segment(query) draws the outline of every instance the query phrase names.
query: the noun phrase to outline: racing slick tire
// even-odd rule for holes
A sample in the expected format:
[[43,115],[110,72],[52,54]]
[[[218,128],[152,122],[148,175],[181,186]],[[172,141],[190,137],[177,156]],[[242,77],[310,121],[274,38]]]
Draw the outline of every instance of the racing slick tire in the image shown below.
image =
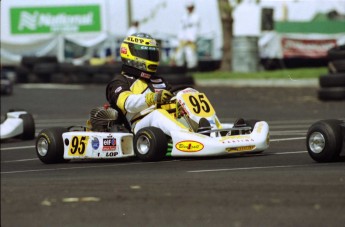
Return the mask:
[[23,121],[23,132],[21,136],[22,139],[25,140],[31,140],[35,138],[35,123],[33,118],[32,115],[27,113],[28,114],[22,114],[18,117],[21,118]]
[[55,128],[44,129],[40,132],[36,140],[36,153],[39,158],[43,163],[48,164],[59,163],[68,161],[63,158],[64,152],[64,147],[62,135],[63,133],[69,131],[65,128],[59,127],[53,127]]
[[309,128],[307,135],[306,145],[307,147],[308,153],[312,159],[318,162],[327,162],[338,161],[342,146],[343,141],[341,127],[340,125],[342,121],[338,120],[330,119],[332,120],[322,120],[315,123]]
[[168,144],[167,136],[165,135],[161,129],[154,127],[147,127],[142,129],[141,129],[135,134],[134,141],[134,151],[136,155],[140,160],[145,161],[158,161],[162,160],[165,156],[167,152]]

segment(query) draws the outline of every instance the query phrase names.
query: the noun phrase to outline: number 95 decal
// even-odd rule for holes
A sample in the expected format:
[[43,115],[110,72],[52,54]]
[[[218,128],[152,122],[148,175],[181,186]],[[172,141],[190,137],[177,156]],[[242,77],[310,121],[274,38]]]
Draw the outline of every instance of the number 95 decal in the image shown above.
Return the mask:
[[86,149],[88,144],[89,137],[87,136],[73,136],[71,140],[71,142],[68,149],[68,154],[71,156],[84,156],[85,154]]
[[215,114],[215,112],[211,104],[204,93],[197,93],[195,94],[184,94],[182,97],[187,106],[189,111],[190,111],[195,115],[202,117],[209,117]]

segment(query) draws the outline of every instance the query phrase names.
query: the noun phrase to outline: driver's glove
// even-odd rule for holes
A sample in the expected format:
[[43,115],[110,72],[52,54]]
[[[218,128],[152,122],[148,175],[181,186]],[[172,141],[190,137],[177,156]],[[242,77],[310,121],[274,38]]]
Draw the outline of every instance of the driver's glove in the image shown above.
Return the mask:
[[151,92],[147,94],[146,94],[145,98],[146,102],[148,105],[149,106],[156,104],[164,104],[168,102],[173,97],[172,93],[167,90],[160,90],[160,91],[153,93],[155,92]]

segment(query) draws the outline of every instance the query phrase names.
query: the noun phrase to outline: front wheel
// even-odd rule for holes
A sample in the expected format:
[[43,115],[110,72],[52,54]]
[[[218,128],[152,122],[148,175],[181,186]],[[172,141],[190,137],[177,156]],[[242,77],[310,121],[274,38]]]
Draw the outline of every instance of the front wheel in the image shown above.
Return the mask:
[[36,140],[36,153],[39,158],[43,163],[48,164],[65,162],[64,158],[63,157],[64,151],[64,147],[63,140],[62,136],[64,132],[68,132],[66,128],[56,127],[55,128],[51,128],[42,130],[39,134]]
[[308,150],[308,152],[311,158],[318,162],[329,162],[336,161],[339,157],[342,147],[342,142],[341,120],[325,120],[319,121],[313,124],[309,129],[307,135],[306,145]]
[[162,160],[165,156],[167,152],[168,144],[167,138],[166,136],[161,129],[154,127],[145,127],[147,128],[140,129],[136,134],[134,138],[134,151],[136,155],[140,160],[145,161],[158,161]]

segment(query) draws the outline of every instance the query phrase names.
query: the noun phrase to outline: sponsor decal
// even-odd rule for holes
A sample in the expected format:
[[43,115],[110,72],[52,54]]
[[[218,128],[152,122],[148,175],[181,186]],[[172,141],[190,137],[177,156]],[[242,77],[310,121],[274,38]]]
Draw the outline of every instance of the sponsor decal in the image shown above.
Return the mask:
[[116,139],[114,138],[111,135],[109,136],[108,137],[103,139],[103,144],[102,151],[115,151],[116,149]]
[[197,152],[203,149],[204,147],[205,146],[201,143],[196,141],[186,140],[187,141],[182,141],[177,143],[175,146],[177,149],[183,152]]
[[115,91],[115,93],[119,93],[122,89],[121,85],[120,87],[118,87]]
[[92,146],[93,149],[96,150],[99,148],[100,143],[98,138],[96,137],[94,137],[91,142]]
[[161,83],[163,84],[152,84],[152,86],[156,89],[162,89],[166,88],[166,87],[165,83]]
[[230,153],[240,152],[251,151],[255,149],[255,146],[245,146],[241,147],[236,147],[230,148],[226,148],[226,151]]
[[182,116],[188,114],[186,115],[190,115],[188,109],[187,109],[185,104],[182,100],[178,100],[179,103],[181,107],[180,112],[180,113]]
[[151,135],[147,132],[144,131],[143,134],[144,134],[150,139],[152,139]]
[[195,89],[191,88],[187,88],[181,91],[179,91],[180,94],[180,92],[184,94],[191,93],[197,93],[197,91]]
[[139,38],[131,36],[130,35],[127,39],[128,41],[140,44],[142,44],[146,41],[143,39]]
[[107,152],[106,155],[106,157],[114,157],[118,155],[118,152]]
[[127,48],[125,47],[121,47],[121,51],[120,49],[121,53],[122,54],[127,54]]
[[225,143],[233,143],[248,142],[252,142],[255,140],[253,139],[249,136],[243,135],[239,135],[241,136],[227,136],[223,137],[218,141]]
[[143,72],[140,74],[140,77],[148,79],[150,79],[151,75]]
[[10,9],[10,14],[11,34],[29,34],[63,32],[96,32],[101,31],[101,22],[100,5],[61,6],[32,7],[15,7]]
[[49,144],[51,143],[50,139],[47,134],[43,133],[42,132],[42,136],[45,137]]
[[297,57],[304,57],[315,58],[326,57],[327,55],[327,51],[332,48],[336,46],[336,40],[334,39],[319,39],[315,40],[309,39],[298,39],[286,38],[282,38],[282,46],[284,58]]

